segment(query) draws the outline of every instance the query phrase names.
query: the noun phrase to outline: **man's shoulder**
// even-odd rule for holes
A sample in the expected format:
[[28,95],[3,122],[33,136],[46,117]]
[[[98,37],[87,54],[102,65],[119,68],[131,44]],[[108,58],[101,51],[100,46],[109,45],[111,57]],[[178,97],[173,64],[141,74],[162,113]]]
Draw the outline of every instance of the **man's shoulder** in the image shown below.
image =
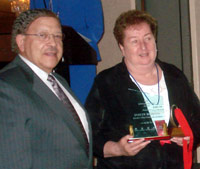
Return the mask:
[[16,76],[17,72],[18,74],[20,69],[21,69],[19,65],[17,64],[19,61],[19,57],[17,56],[14,60],[9,63],[4,67],[1,69],[0,70],[0,77],[8,78],[13,76],[12,75]]
[[3,80],[4,82],[12,84],[12,85],[23,84],[27,81],[30,81],[32,79],[29,72],[31,72],[25,69],[27,68],[24,68],[24,67],[14,63],[16,62],[14,61],[10,63],[2,69],[0,71],[0,79],[1,83]]
[[3,79],[9,79],[13,77],[17,77],[15,76],[19,73],[20,69],[18,66],[12,64],[8,64],[8,65],[4,67],[4,68],[0,70],[0,78]]

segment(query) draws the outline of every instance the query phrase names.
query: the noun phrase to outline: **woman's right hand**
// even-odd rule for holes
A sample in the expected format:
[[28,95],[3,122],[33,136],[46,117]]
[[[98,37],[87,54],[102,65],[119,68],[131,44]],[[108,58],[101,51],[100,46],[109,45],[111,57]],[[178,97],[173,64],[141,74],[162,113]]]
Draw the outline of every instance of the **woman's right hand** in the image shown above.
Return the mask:
[[128,142],[129,139],[133,137],[131,135],[127,135],[123,137],[117,142],[109,141],[104,145],[104,157],[124,156],[133,156],[135,155],[148,145],[150,142],[151,141],[146,141],[143,139],[136,139],[131,142]]

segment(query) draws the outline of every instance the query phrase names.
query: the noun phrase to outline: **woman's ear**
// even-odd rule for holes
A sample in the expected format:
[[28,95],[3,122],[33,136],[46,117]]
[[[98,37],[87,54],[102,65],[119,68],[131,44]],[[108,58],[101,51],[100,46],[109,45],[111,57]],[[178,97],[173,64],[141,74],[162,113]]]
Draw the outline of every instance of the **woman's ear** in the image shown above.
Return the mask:
[[119,44],[119,47],[121,51],[123,56],[126,56],[123,54],[125,54],[123,45],[121,44]]
[[25,39],[25,36],[20,34],[19,33],[16,37],[16,42],[20,52],[24,52],[24,51],[25,46],[24,48],[25,41],[24,43]]

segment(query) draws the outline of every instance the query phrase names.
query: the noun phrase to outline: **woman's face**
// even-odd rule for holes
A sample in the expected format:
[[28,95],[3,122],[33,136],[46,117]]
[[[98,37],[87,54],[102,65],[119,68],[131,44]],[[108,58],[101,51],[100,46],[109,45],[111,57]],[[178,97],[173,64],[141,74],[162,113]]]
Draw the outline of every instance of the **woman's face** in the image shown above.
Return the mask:
[[149,24],[148,24],[144,22],[137,25],[129,26],[131,27],[126,28],[124,32],[124,36],[123,45],[121,44],[119,45],[125,60],[125,65],[126,63],[127,67],[131,66],[142,66],[140,67],[150,66],[155,63],[154,62],[156,57],[157,50],[156,49],[156,44],[155,39],[151,30]]

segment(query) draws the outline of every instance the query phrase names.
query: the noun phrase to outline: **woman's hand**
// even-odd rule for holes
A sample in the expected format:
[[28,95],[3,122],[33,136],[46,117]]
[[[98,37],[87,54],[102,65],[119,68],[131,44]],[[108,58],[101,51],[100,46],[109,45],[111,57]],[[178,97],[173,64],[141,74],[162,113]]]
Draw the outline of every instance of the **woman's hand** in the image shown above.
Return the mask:
[[150,143],[150,141],[146,141],[143,139],[136,139],[132,141],[134,142],[128,142],[129,139],[133,137],[131,135],[127,135],[123,137],[117,142],[109,141],[104,145],[104,157],[124,156],[133,156],[137,154],[139,152]]
[[170,140],[180,146],[183,146],[183,140],[186,140],[189,145],[190,139],[190,137],[188,136],[186,137],[174,137]]

